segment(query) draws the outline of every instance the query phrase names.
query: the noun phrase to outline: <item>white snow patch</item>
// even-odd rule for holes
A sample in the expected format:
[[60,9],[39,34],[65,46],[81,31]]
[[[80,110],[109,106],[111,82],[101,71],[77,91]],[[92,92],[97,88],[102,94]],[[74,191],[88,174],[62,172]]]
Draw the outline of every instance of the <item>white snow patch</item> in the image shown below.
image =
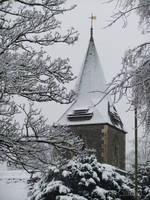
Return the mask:
[[102,175],[102,179],[106,181],[110,178],[110,172],[107,171],[103,171]]
[[65,177],[69,176],[71,172],[64,170],[62,173],[63,177]]
[[29,178],[29,174],[25,171],[21,170],[0,170],[0,180],[18,180],[16,179],[21,180],[27,180]]
[[54,173],[58,173],[59,171],[59,169],[55,166],[50,166],[50,168],[48,168],[54,172]]
[[27,196],[28,190],[27,181],[29,177],[29,174],[26,172],[22,170],[8,170],[8,169],[6,165],[2,165],[4,166],[0,167],[0,200],[27,200]]
[[93,170],[90,164],[86,163],[82,165],[82,168],[86,168],[88,171],[92,171]]
[[100,180],[96,172],[94,170],[93,174],[93,178],[97,181],[101,181]]
[[79,174],[81,177],[85,175],[85,172],[79,171]]
[[24,182],[19,182],[15,183],[13,182],[8,184],[8,183],[1,181],[0,182],[0,200],[27,200],[27,196],[28,190],[27,184]]
[[81,182],[84,182],[85,184],[86,180],[85,178],[81,178]]
[[70,190],[68,187],[67,187],[63,185],[62,181],[51,181],[47,186],[45,190],[46,193],[54,191],[58,188],[58,189],[60,193],[61,194],[65,194],[71,191]]
[[88,200],[88,199],[79,195],[73,194],[68,194],[70,195],[60,196],[56,197],[56,200]]
[[91,178],[87,180],[89,184],[92,183],[92,184],[96,184],[96,183],[93,178]]
[[106,190],[101,188],[98,186],[95,187],[97,188],[93,191],[93,195],[95,193],[96,194],[100,197],[101,197],[102,200],[103,200],[107,199],[105,198],[105,194],[108,192]]

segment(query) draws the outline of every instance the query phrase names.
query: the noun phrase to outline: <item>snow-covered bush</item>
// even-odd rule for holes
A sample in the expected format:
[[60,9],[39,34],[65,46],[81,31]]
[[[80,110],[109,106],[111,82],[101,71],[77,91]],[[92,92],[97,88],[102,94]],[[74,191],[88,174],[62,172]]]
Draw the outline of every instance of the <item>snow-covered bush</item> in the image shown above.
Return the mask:
[[[144,164],[139,165],[138,170],[138,187],[139,199],[145,200],[149,200],[150,198],[150,162],[147,162]],[[131,175],[131,179],[135,180],[134,179],[134,172],[132,172]]]
[[65,166],[61,167],[51,167],[48,172],[34,188],[31,192],[29,200],[111,200],[115,199],[120,200],[134,199],[132,182],[124,176],[117,173],[115,168],[109,165],[103,164],[98,163],[95,156],[88,156],[80,158],[75,158],[69,161]]
[[139,191],[141,195],[141,199],[145,200],[149,200],[150,198],[150,162],[149,162],[145,163],[146,164],[140,166],[139,169],[139,175],[138,179],[139,181],[140,191]]

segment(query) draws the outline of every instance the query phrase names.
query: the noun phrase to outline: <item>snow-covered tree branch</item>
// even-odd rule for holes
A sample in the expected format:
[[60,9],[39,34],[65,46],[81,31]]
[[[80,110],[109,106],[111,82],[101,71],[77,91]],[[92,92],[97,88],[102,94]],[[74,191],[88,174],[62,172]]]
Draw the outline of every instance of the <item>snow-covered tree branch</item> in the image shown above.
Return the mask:
[[0,2],[0,61],[1,65],[0,72],[0,78],[1,86],[0,90],[1,98],[5,94],[9,95],[18,94],[20,95],[36,101],[47,101],[51,100],[62,103],[67,103],[71,101],[72,94],[66,94],[66,88],[62,85],[74,79],[73,75],[71,71],[71,68],[68,62],[70,60],[58,58],[52,61],[51,57],[41,48],[52,44],[60,42],[71,44],[77,40],[77,34],[72,27],[65,35],[61,35],[60,31],[61,23],[56,19],[57,15],[64,13],[66,9],[62,7],[63,1],[25,1],[17,1],[4,1]]
[[[115,98],[115,100],[119,100],[122,96],[126,96],[131,106],[136,106],[138,110],[138,114],[142,123],[146,124],[146,129],[149,130],[150,126],[150,115],[149,111],[150,101],[150,48],[150,41],[145,41],[147,42],[143,43],[132,49],[127,50],[122,61],[123,66],[121,72],[115,76],[110,85],[110,89]],[[107,26],[110,26],[121,18],[125,16],[125,24],[128,19],[128,15],[131,11],[135,11],[139,16],[139,24],[143,33],[148,35],[150,24],[150,0],[128,0],[124,1],[118,1],[118,6],[121,10],[113,16],[113,21]]]
[[[40,111],[34,108],[31,103],[28,112],[25,108],[25,105],[18,108],[23,111],[24,117],[24,121],[22,126],[18,123],[13,121],[13,119],[0,120],[0,128],[1,132],[0,137],[0,159],[3,160],[7,159],[8,160],[16,165],[22,165],[25,169],[45,171],[50,164],[55,164],[55,160],[58,155],[57,154],[59,151],[59,155],[70,154],[75,155],[80,152],[83,145],[83,142],[76,136],[66,127],[62,127],[58,126],[56,127],[48,125],[45,120]],[[55,158],[53,157],[55,153]]]
[[127,25],[127,21],[128,17],[131,13],[135,11],[139,16],[140,20],[139,19],[139,24],[140,24],[143,31],[149,32],[149,28],[150,18],[149,20],[150,15],[149,13],[150,1],[148,0],[126,0],[124,1],[120,0],[116,1],[116,2],[114,0],[110,0],[109,3],[111,2],[115,2],[117,7],[119,8],[119,11],[112,15],[112,19],[108,25],[106,26],[110,26],[112,25],[119,20],[122,19],[124,23],[124,27],[125,26]]
[[[35,167],[36,160],[44,166],[43,169],[50,163],[50,159],[47,154],[53,146],[63,152],[67,150],[71,151],[75,151],[76,147],[75,143],[79,140],[74,136],[74,142],[70,143],[70,138],[73,137],[65,127],[51,127],[47,125],[44,119],[38,111],[31,108],[29,112],[26,112],[25,107],[17,107],[14,96],[21,96],[33,101],[43,102],[48,101],[52,101],[60,103],[69,103],[73,100],[74,92],[68,92],[65,85],[75,78],[72,73],[68,58],[64,59],[59,57],[54,59],[51,58],[51,53],[46,51],[45,47],[59,43],[71,45],[78,39],[78,33],[72,28],[62,32],[61,22],[58,20],[58,16],[63,14],[67,11],[73,10],[74,6],[66,8],[65,4],[65,0],[13,0],[0,0],[0,153],[1,159],[7,159],[16,164],[20,164],[25,167]],[[24,113],[25,117],[23,128],[14,120],[14,116],[21,111]],[[35,162],[33,166],[33,161]]]

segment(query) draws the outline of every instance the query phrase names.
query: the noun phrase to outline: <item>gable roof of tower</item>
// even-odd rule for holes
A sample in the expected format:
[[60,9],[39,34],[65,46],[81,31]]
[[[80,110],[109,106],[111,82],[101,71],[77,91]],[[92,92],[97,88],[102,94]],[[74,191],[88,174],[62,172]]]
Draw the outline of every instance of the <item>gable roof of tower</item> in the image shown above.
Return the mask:
[[77,95],[75,100],[73,103],[60,118],[57,122],[58,123],[62,125],[66,125],[71,126],[69,125],[91,124],[102,124],[106,123],[117,127],[122,129],[123,125],[119,116],[114,106],[111,106],[111,100],[110,95],[106,95],[106,83],[104,75],[100,61],[97,52],[92,34],[91,35],[91,36],[86,54],[83,64],[81,72],[79,76],[78,81],[76,87]]

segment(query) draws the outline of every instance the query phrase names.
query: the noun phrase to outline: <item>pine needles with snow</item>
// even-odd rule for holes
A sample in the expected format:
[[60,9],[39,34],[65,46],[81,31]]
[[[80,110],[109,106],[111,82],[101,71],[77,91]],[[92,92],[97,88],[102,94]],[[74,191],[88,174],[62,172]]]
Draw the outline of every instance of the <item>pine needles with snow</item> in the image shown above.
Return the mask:
[[42,178],[40,182],[36,184],[30,195],[30,200],[50,200],[48,199],[55,200],[111,200],[115,199],[120,200],[128,200],[126,199],[134,200],[134,194],[133,185],[131,181],[126,177],[116,172],[116,168],[109,165],[103,164],[98,163],[95,156],[85,156],[87,157],[75,158],[69,161],[65,166],[59,167],[51,167],[46,175]]

